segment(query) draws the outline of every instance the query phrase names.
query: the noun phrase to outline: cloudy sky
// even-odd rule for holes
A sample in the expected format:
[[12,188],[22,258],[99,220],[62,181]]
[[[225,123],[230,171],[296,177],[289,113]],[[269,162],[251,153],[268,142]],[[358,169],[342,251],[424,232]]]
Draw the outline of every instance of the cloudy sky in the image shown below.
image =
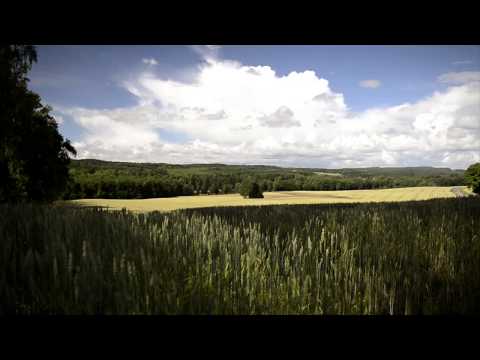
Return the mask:
[[78,152],[78,157],[120,161],[183,163],[265,164],[301,167],[427,166],[462,168],[480,160],[480,46],[197,46],[37,46],[38,60],[30,74],[30,87],[41,95],[45,103],[52,106],[62,134],[71,140]]

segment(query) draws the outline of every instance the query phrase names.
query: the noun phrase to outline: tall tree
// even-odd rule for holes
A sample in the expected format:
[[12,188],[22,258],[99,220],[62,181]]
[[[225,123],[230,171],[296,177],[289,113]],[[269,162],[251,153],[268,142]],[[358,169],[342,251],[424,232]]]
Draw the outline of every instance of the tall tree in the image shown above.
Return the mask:
[[480,194],[480,163],[476,163],[469,166],[465,173],[465,176],[467,184],[471,187],[473,192],[477,194]]
[[239,187],[239,193],[245,198],[247,198],[249,194],[251,184],[251,180],[249,178],[245,178],[241,183],[241,184]]
[[249,192],[248,195],[249,198],[264,198],[264,196],[257,182],[252,182],[250,186]]
[[66,187],[69,175],[68,170],[69,154],[76,154],[75,150],[68,140],[64,139],[58,131],[57,123],[50,113],[52,108],[42,105],[40,96],[29,90],[27,86],[29,80],[26,76],[33,63],[37,61],[36,49],[32,46],[16,45],[0,45],[0,195],[0,202],[25,200],[32,201],[50,201],[59,197]]
[[249,178],[247,178],[242,181],[242,183],[240,187],[240,194],[245,198],[262,198],[264,197],[262,192],[258,183]]

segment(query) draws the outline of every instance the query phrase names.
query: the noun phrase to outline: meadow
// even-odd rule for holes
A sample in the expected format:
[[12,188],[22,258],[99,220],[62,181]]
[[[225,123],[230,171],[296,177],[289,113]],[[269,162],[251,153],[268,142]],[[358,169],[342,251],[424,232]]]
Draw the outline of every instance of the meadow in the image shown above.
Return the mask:
[[233,207],[215,207],[164,212],[135,213],[128,211],[109,211],[100,209],[34,205],[30,204],[0,205],[0,314],[391,314],[480,314],[480,200],[476,197],[395,203],[290,205]]
[[388,202],[422,200],[437,198],[450,198],[455,196],[450,187],[410,187],[402,188],[367,190],[312,191],[292,191],[264,192],[264,199],[246,199],[238,194],[187,196],[182,196],[167,198],[139,199],[89,199],[71,200],[66,203],[75,205],[107,207],[113,209],[120,209],[125,208],[132,211],[168,211],[187,208],[199,208],[221,206],[252,206],[265,205],[310,204],[350,203],[373,202]]

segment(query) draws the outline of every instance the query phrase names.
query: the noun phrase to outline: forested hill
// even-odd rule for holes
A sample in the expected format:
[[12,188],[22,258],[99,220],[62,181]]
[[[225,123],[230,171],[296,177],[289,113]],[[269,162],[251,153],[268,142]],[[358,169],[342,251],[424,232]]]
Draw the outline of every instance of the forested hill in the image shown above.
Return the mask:
[[139,171],[142,172],[163,172],[168,171],[172,173],[185,171],[190,172],[205,172],[214,171],[235,172],[247,170],[248,171],[275,171],[290,170],[276,166],[254,165],[229,165],[212,163],[214,164],[188,164],[182,165],[178,164],[156,163],[143,163],[121,162],[115,162],[92,159],[83,159],[81,160],[71,160],[71,168],[86,169],[109,169],[134,173]]
[[173,173],[185,171],[186,172],[202,172],[217,171],[232,172],[247,171],[270,172],[275,171],[311,173],[340,174],[344,176],[359,176],[363,177],[384,176],[425,176],[448,175],[458,174],[463,176],[464,170],[458,169],[453,170],[449,168],[423,167],[377,167],[355,168],[328,169],[324,168],[289,168],[276,166],[262,165],[229,165],[217,163],[207,164],[185,164],[149,163],[116,162],[93,159],[87,159],[77,160],[71,159],[71,169],[109,169],[135,173],[139,171],[142,172],[169,172]]
[[242,181],[249,179],[258,183],[262,191],[313,190],[343,190],[422,186],[447,186],[464,185],[463,170],[453,170],[446,168],[420,167],[390,168],[365,168],[333,169],[307,168],[286,168],[274,166],[252,165],[198,164],[179,165],[162,163],[141,163],[113,162],[89,159],[71,161],[70,168],[71,180],[64,195],[64,199],[87,198],[145,198],[187,195],[234,193],[239,191]]
[[452,175],[456,174],[460,175],[464,175],[464,170],[457,169],[453,170],[449,168],[421,167],[368,167],[366,168],[343,168],[334,170],[330,169],[321,169],[311,168],[307,169],[303,168],[300,170],[305,171],[333,173],[337,173],[346,176],[359,176],[363,177],[384,176],[425,176],[448,175]]

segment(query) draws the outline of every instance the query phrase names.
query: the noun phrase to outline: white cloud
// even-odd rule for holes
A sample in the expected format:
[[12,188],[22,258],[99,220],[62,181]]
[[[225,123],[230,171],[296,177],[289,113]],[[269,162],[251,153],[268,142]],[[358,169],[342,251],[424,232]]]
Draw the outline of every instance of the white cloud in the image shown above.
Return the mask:
[[56,123],[60,125],[64,123],[64,119],[63,116],[59,115],[55,113],[52,113],[53,118],[55,119]]
[[455,65],[466,65],[474,63],[470,60],[464,60],[462,61],[456,61],[451,64]]
[[[349,111],[342,94],[331,91],[328,81],[312,71],[294,72],[280,77],[270,66],[245,66],[238,62],[218,59],[207,54],[208,60],[199,67],[194,81],[190,83],[161,79],[147,72],[126,83],[124,87],[138,98],[138,106],[110,110],[73,109],[65,110],[88,134],[76,145],[80,157],[94,157],[109,160],[119,160],[181,163],[208,162],[273,164],[291,166],[341,167],[347,166],[426,165],[464,168],[474,161],[480,161],[480,82],[468,81],[458,86],[454,86],[413,103],[407,103],[387,108],[374,108],[356,114]],[[187,140],[180,143],[172,141],[161,133],[163,129],[183,135]]]
[[376,88],[380,87],[381,83],[379,80],[376,80],[372,79],[370,80],[366,80],[360,81],[359,85],[362,87],[367,88]]
[[219,45],[206,45],[207,48],[211,50],[217,50],[221,49],[221,46]]
[[262,126],[273,127],[290,127],[301,126],[300,122],[294,119],[294,114],[292,110],[285,106],[281,106],[273,113],[267,116],[263,116],[259,119]]
[[155,66],[153,65],[158,65],[158,62],[153,58],[144,58],[143,57],[142,62],[148,65]]
[[480,81],[480,71],[466,71],[464,72],[452,72],[440,75],[437,80],[441,83],[458,84],[462,84],[472,82],[476,82]]
[[190,47],[197,53],[208,63],[214,63],[218,58],[219,53],[221,49],[221,46],[217,45],[194,45]]

